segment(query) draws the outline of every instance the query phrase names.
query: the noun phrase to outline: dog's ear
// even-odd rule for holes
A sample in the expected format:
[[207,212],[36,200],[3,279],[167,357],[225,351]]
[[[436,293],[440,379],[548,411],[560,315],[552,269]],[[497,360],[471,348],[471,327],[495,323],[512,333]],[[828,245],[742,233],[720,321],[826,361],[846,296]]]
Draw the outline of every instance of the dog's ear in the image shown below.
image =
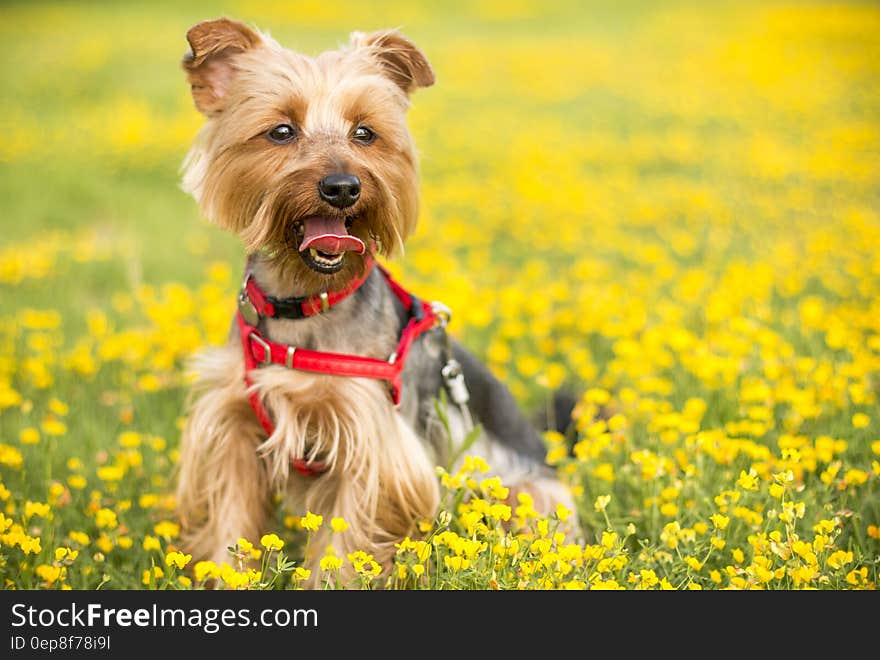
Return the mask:
[[228,87],[235,72],[234,62],[236,55],[256,47],[263,43],[259,33],[243,23],[223,17],[217,19],[200,22],[189,29],[185,35],[191,49],[183,57],[182,64],[191,85],[193,99],[198,110],[209,116],[220,113],[224,106]]
[[435,81],[435,74],[424,53],[413,43],[397,31],[392,29],[369,33],[355,32],[351,34],[351,44],[356,48],[367,48],[375,59],[376,58],[386,74],[409,95],[417,88],[431,86]]

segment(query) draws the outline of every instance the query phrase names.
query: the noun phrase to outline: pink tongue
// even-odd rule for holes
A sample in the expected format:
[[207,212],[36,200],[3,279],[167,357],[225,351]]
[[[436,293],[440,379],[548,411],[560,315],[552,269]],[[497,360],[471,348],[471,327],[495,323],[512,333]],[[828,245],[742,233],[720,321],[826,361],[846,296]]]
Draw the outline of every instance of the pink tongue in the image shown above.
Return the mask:
[[353,251],[362,255],[365,251],[365,245],[359,238],[350,235],[346,229],[344,219],[318,216],[312,216],[303,220],[304,230],[304,237],[298,249],[302,252],[312,247],[326,254],[336,255],[348,251]]

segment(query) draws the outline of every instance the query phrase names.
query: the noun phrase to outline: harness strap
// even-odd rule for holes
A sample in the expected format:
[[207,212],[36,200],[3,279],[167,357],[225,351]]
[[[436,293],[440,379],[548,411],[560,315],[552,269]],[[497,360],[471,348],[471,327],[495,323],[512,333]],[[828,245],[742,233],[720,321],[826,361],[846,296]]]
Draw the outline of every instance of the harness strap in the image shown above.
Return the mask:
[[[236,317],[245,359],[245,382],[249,389],[254,385],[249,372],[258,367],[277,365],[292,369],[337,376],[372,378],[388,382],[391,399],[395,406],[399,405],[402,391],[402,374],[412,344],[418,337],[437,326],[445,326],[447,318],[445,314],[435,311],[434,307],[411,294],[395,281],[387,270],[379,265],[381,271],[392,290],[404,306],[410,317],[401,334],[397,347],[388,360],[355,355],[325,352],[303,349],[269,340],[238,311]],[[262,428],[270,435],[274,432],[274,425],[255,388],[250,390],[249,397],[250,403]],[[296,470],[306,476],[315,476],[327,470],[321,462],[295,458],[291,463]]]

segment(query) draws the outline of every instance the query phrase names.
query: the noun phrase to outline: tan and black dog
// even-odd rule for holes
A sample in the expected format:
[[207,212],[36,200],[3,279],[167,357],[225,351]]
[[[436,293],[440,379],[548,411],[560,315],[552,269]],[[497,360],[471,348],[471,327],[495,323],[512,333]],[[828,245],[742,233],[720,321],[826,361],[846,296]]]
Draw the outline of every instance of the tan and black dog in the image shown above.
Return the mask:
[[[182,61],[196,106],[207,118],[185,162],[183,184],[209,220],[241,236],[249,260],[228,345],[204,350],[193,363],[197,374],[182,440],[177,501],[185,548],[199,559],[223,560],[238,537],[257,538],[266,530],[276,494],[282,493],[296,510],[343,517],[350,528],[332,539],[338,551],[365,550],[386,569],[400,539],[417,533],[416,522],[434,517],[440,496],[435,466],[448,464],[472,422],[482,430],[469,452],[482,456],[509,489],[512,502],[518,492],[530,492],[538,512],[551,513],[558,502],[575,509],[568,490],[544,462],[545,446],[537,430],[523,417],[507,388],[445,331],[446,311],[418,299],[392,280],[376,259],[394,255],[414,229],[418,211],[418,163],[406,119],[411,93],[436,81],[426,56],[400,32],[353,33],[347,46],[312,57],[287,50],[268,36],[238,21],[223,18],[195,24],[186,35],[191,48]],[[450,433],[438,419],[436,400],[445,387],[453,404],[448,411]],[[321,537],[310,543],[317,556],[305,558],[312,569],[330,538]]]

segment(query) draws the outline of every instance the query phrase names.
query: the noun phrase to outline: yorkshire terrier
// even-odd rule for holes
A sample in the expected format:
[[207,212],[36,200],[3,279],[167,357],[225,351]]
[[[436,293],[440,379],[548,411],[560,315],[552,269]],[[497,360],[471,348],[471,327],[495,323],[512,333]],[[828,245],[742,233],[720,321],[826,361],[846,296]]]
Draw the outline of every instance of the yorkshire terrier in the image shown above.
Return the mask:
[[[311,57],[282,48],[273,38],[233,19],[223,18],[198,23],[185,34],[190,47],[182,62],[197,109],[207,117],[183,165],[183,186],[209,220],[239,235],[249,257],[228,344],[202,351],[194,360],[195,379],[183,432],[176,498],[186,549],[200,559],[224,560],[237,537],[258,538],[266,531],[279,494],[296,510],[344,518],[350,527],[332,539],[340,553],[363,549],[387,570],[399,540],[417,533],[417,521],[434,518],[440,500],[436,469],[456,457],[472,426],[480,433],[467,452],[482,456],[509,489],[512,503],[519,492],[529,492],[539,513],[550,514],[559,503],[575,510],[571,494],[545,461],[545,445],[538,431],[519,410],[507,387],[445,330],[449,312],[442,305],[425,303],[396,283],[376,259],[393,257],[414,229],[418,211],[418,162],[406,118],[411,93],[436,81],[424,52],[396,30],[352,34],[347,46]],[[331,537],[319,531],[305,565],[314,569]],[[448,401],[445,416],[437,401]]]

